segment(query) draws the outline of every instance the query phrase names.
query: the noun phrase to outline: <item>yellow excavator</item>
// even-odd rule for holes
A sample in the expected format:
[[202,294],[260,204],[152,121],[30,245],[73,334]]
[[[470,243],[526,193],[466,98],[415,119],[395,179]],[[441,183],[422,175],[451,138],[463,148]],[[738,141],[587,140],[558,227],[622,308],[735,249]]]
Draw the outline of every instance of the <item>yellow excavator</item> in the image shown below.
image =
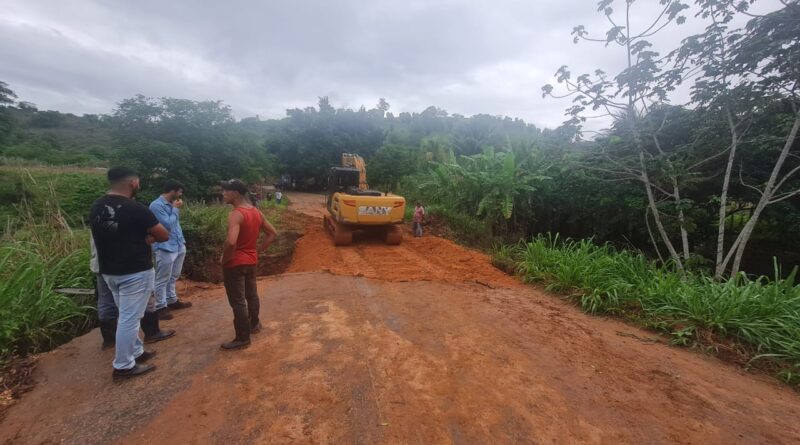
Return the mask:
[[354,230],[381,230],[386,244],[395,245],[401,244],[403,234],[402,227],[405,211],[406,200],[401,196],[369,190],[366,180],[366,166],[363,158],[355,154],[343,153],[341,166],[332,167],[329,174],[328,185],[327,207],[329,214],[324,216],[324,226],[332,233],[335,246],[351,245]]

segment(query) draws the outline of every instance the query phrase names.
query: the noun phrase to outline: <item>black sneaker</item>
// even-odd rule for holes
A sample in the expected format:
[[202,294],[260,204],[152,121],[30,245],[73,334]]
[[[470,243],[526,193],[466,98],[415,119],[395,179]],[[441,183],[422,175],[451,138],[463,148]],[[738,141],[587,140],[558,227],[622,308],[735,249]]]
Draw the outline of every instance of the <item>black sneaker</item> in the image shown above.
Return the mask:
[[179,300],[175,302],[169,304],[166,306],[172,310],[177,310],[189,308],[192,306],[192,302],[184,302]]
[[126,370],[122,370],[114,369],[112,376],[113,381],[119,381],[124,380],[142,375],[154,370],[156,365],[150,364],[140,364],[136,363],[132,368]]
[[150,336],[145,336],[144,343],[154,343],[160,341],[165,340],[172,337],[176,334],[176,330],[160,330],[160,331]]
[[251,334],[256,334],[262,331],[263,327],[263,326],[260,322],[253,326],[252,326],[250,330]]
[[244,340],[234,339],[233,341],[226,343],[222,344],[220,348],[227,350],[232,350],[244,348],[250,345],[250,340]]
[[142,354],[139,356],[135,358],[136,363],[143,363],[151,359],[152,358],[156,355],[156,351],[154,350],[150,351],[144,350]]
[[156,312],[159,318],[159,320],[171,320],[174,318],[170,311],[171,310],[167,307],[163,307],[165,308],[158,309]]

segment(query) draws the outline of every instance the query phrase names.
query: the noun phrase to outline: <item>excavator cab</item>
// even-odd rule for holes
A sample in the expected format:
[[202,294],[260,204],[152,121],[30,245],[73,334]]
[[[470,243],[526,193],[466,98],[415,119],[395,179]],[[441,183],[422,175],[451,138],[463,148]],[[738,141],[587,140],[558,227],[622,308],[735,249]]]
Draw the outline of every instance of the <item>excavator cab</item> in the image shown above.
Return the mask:
[[329,174],[328,185],[329,191],[333,192],[346,190],[346,188],[353,187],[358,188],[360,179],[359,180],[360,172],[357,168],[347,167],[332,167]]

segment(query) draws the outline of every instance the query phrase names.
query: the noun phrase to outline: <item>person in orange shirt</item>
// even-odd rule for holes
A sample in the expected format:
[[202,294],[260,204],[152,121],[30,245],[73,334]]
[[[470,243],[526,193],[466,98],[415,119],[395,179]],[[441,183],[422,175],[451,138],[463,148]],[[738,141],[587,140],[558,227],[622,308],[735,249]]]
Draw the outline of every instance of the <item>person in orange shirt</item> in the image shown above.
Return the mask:
[[260,305],[257,290],[256,275],[258,259],[257,248],[258,237],[263,230],[266,235],[260,249],[265,251],[276,238],[277,232],[258,209],[251,204],[248,198],[248,187],[237,178],[220,183],[223,190],[223,201],[233,207],[228,218],[227,236],[220,261],[223,268],[223,279],[229,303],[233,309],[234,319],[235,337],[232,341],[222,344],[221,348],[228,350],[239,349],[250,345],[250,333],[258,333],[261,329],[259,318]]

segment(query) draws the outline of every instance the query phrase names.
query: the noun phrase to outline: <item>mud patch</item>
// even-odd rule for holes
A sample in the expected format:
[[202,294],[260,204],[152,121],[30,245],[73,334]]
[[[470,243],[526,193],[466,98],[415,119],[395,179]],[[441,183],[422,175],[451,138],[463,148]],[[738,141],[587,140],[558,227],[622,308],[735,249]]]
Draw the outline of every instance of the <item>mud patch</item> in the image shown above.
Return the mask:
[[25,393],[33,389],[35,383],[32,376],[36,367],[37,361],[35,356],[21,357],[12,358],[10,362],[0,367],[0,419],[1,421],[9,408]]

